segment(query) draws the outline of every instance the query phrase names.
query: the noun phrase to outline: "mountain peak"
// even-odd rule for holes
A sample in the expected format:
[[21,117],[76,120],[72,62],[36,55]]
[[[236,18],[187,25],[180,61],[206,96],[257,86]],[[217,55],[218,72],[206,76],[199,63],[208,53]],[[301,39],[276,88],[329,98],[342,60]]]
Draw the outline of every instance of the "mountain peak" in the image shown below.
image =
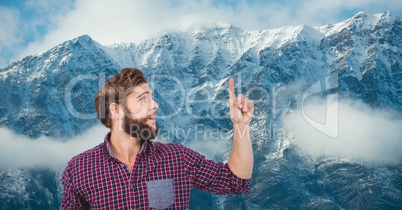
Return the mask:
[[75,45],[79,44],[82,45],[90,45],[97,44],[97,42],[92,39],[89,35],[83,34],[85,35],[82,35],[67,42],[73,43],[71,44]]
[[363,11],[362,11],[354,15],[350,20],[350,25],[353,25],[367,29],[373,29],[380,19],[380,16],[378,15],[373,14],[369,14]]
[[381,14],[377,14],[378,17],[380,17],[381,21],[392,22],[398,20],[399,20],[402,18],[393,13],[389,11],[386,12]]
[[236,27],[231,24],[220,22],[211,22],[207,23],[200,23],[191,25],[184,30],[191,33],[197,33],[204,32],[212,30],[218,30],[227,31],[232,30],[239,31],[243,31],[243,29]]
[[365,18],[370,15],[364,11],[361,11],[357,13],[351,18],[354,19],[361,18]]
[[369,30],[373,30],[377,24],[380,20],[382,14],[370,14],[363,11],[360,11],[352,17],[344,21],[337,23],[318,27],[318,29],[322,32],[327,36],[337,33],[345,29],[350,30],[356,31]]
[[389,11],[387,11],[381,14],[378,15],[381,15],[381,18],[395,17],[397,15],[393,15],[395,14]]
[[394,20],[400,18],[400,17],[393,13],[389,11],[382,13],[371,14],[364,11],[360,11],[351,18],[348,20],[357,21],[361,21],[359,20],[368,21],[376,20],[378,22],[381,18],[381,20],[386,19],[390,19]]
[[93,40],[89,35],[85,34],[80,36],[79,36],[73,39],[75,41],[93,41]]

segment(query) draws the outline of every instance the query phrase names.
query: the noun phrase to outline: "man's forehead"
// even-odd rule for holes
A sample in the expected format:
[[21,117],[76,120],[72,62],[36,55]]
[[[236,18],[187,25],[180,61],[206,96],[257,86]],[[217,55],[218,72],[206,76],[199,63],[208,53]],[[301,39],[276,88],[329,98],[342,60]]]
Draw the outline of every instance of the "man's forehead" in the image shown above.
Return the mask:
[[152,93],[152,91],[148,85],[147,83],[142,83],[142,84],[135,86],[130,92],[130,94],[136,95],[140,95],[144,93]]

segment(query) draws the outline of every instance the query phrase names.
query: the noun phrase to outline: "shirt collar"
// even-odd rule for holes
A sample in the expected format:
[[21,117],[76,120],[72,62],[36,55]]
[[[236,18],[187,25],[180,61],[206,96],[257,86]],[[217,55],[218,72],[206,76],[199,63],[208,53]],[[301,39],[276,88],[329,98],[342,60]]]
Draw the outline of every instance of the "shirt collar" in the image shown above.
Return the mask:
[[[108,132],[105,137],[104,139],[104,143],[109,156],[113,158],[115,158],[115,157],[112,152],[110,146],[110,140],[111,132]],[[153,144],[148,140],[147,140],[142,143],[141,148],[139,152],[139,155],[146,154],[147,149]]]

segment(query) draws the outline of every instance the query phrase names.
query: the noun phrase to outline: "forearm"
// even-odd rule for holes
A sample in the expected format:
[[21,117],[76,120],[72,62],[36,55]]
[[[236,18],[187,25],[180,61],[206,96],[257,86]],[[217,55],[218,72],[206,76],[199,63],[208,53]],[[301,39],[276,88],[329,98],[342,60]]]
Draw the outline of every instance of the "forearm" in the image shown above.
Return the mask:
[[233,145],[231,153],[228,160],[228,165],[232,172],[238,177],[242,179],[250,179],[252,175],[253,165],[254,162],[252,146],[249,124],[233,124]]

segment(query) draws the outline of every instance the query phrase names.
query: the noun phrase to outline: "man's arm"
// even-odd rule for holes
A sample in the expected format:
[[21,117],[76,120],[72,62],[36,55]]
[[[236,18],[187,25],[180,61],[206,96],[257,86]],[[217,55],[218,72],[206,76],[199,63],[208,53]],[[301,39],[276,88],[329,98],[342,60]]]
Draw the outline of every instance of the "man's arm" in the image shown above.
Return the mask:
[[69,164],[73,161],[70,161],[68,165],[63,172],[62,177],[63,194],[62,199],[61,207],[60,209],[64,210],[89,209],[89,207],[88,203],[83,200],[76,192],[76,191],[73,186],[72,176],[71,171],[72,166]]
[[229,96],[230,116],[233,123],[233,145],[232,150],[227,163],[231,171],[238,177],[242,179],[250,179],[252,176],[253,165],[254,161],[250,132],[250,128],[249,124],[253,115],[254,107],[253,101],[247,98],[240,94],[236,97],[234,91],[234,82],[233,78],[229,78],[229,86],[228,88]]
[[191,180],[192,184],[195,188],[215,194],[221,195],[234,194],[247,194],[250,192],[251,184],[251,179],[241,179],[235,175],[233,173],[229,168],[228,165],[222,162],[215,162],[212,160],[208,160],[202,155],[195,151],[180,145],[182,149],[183,163],[186,168],[188,178]]

